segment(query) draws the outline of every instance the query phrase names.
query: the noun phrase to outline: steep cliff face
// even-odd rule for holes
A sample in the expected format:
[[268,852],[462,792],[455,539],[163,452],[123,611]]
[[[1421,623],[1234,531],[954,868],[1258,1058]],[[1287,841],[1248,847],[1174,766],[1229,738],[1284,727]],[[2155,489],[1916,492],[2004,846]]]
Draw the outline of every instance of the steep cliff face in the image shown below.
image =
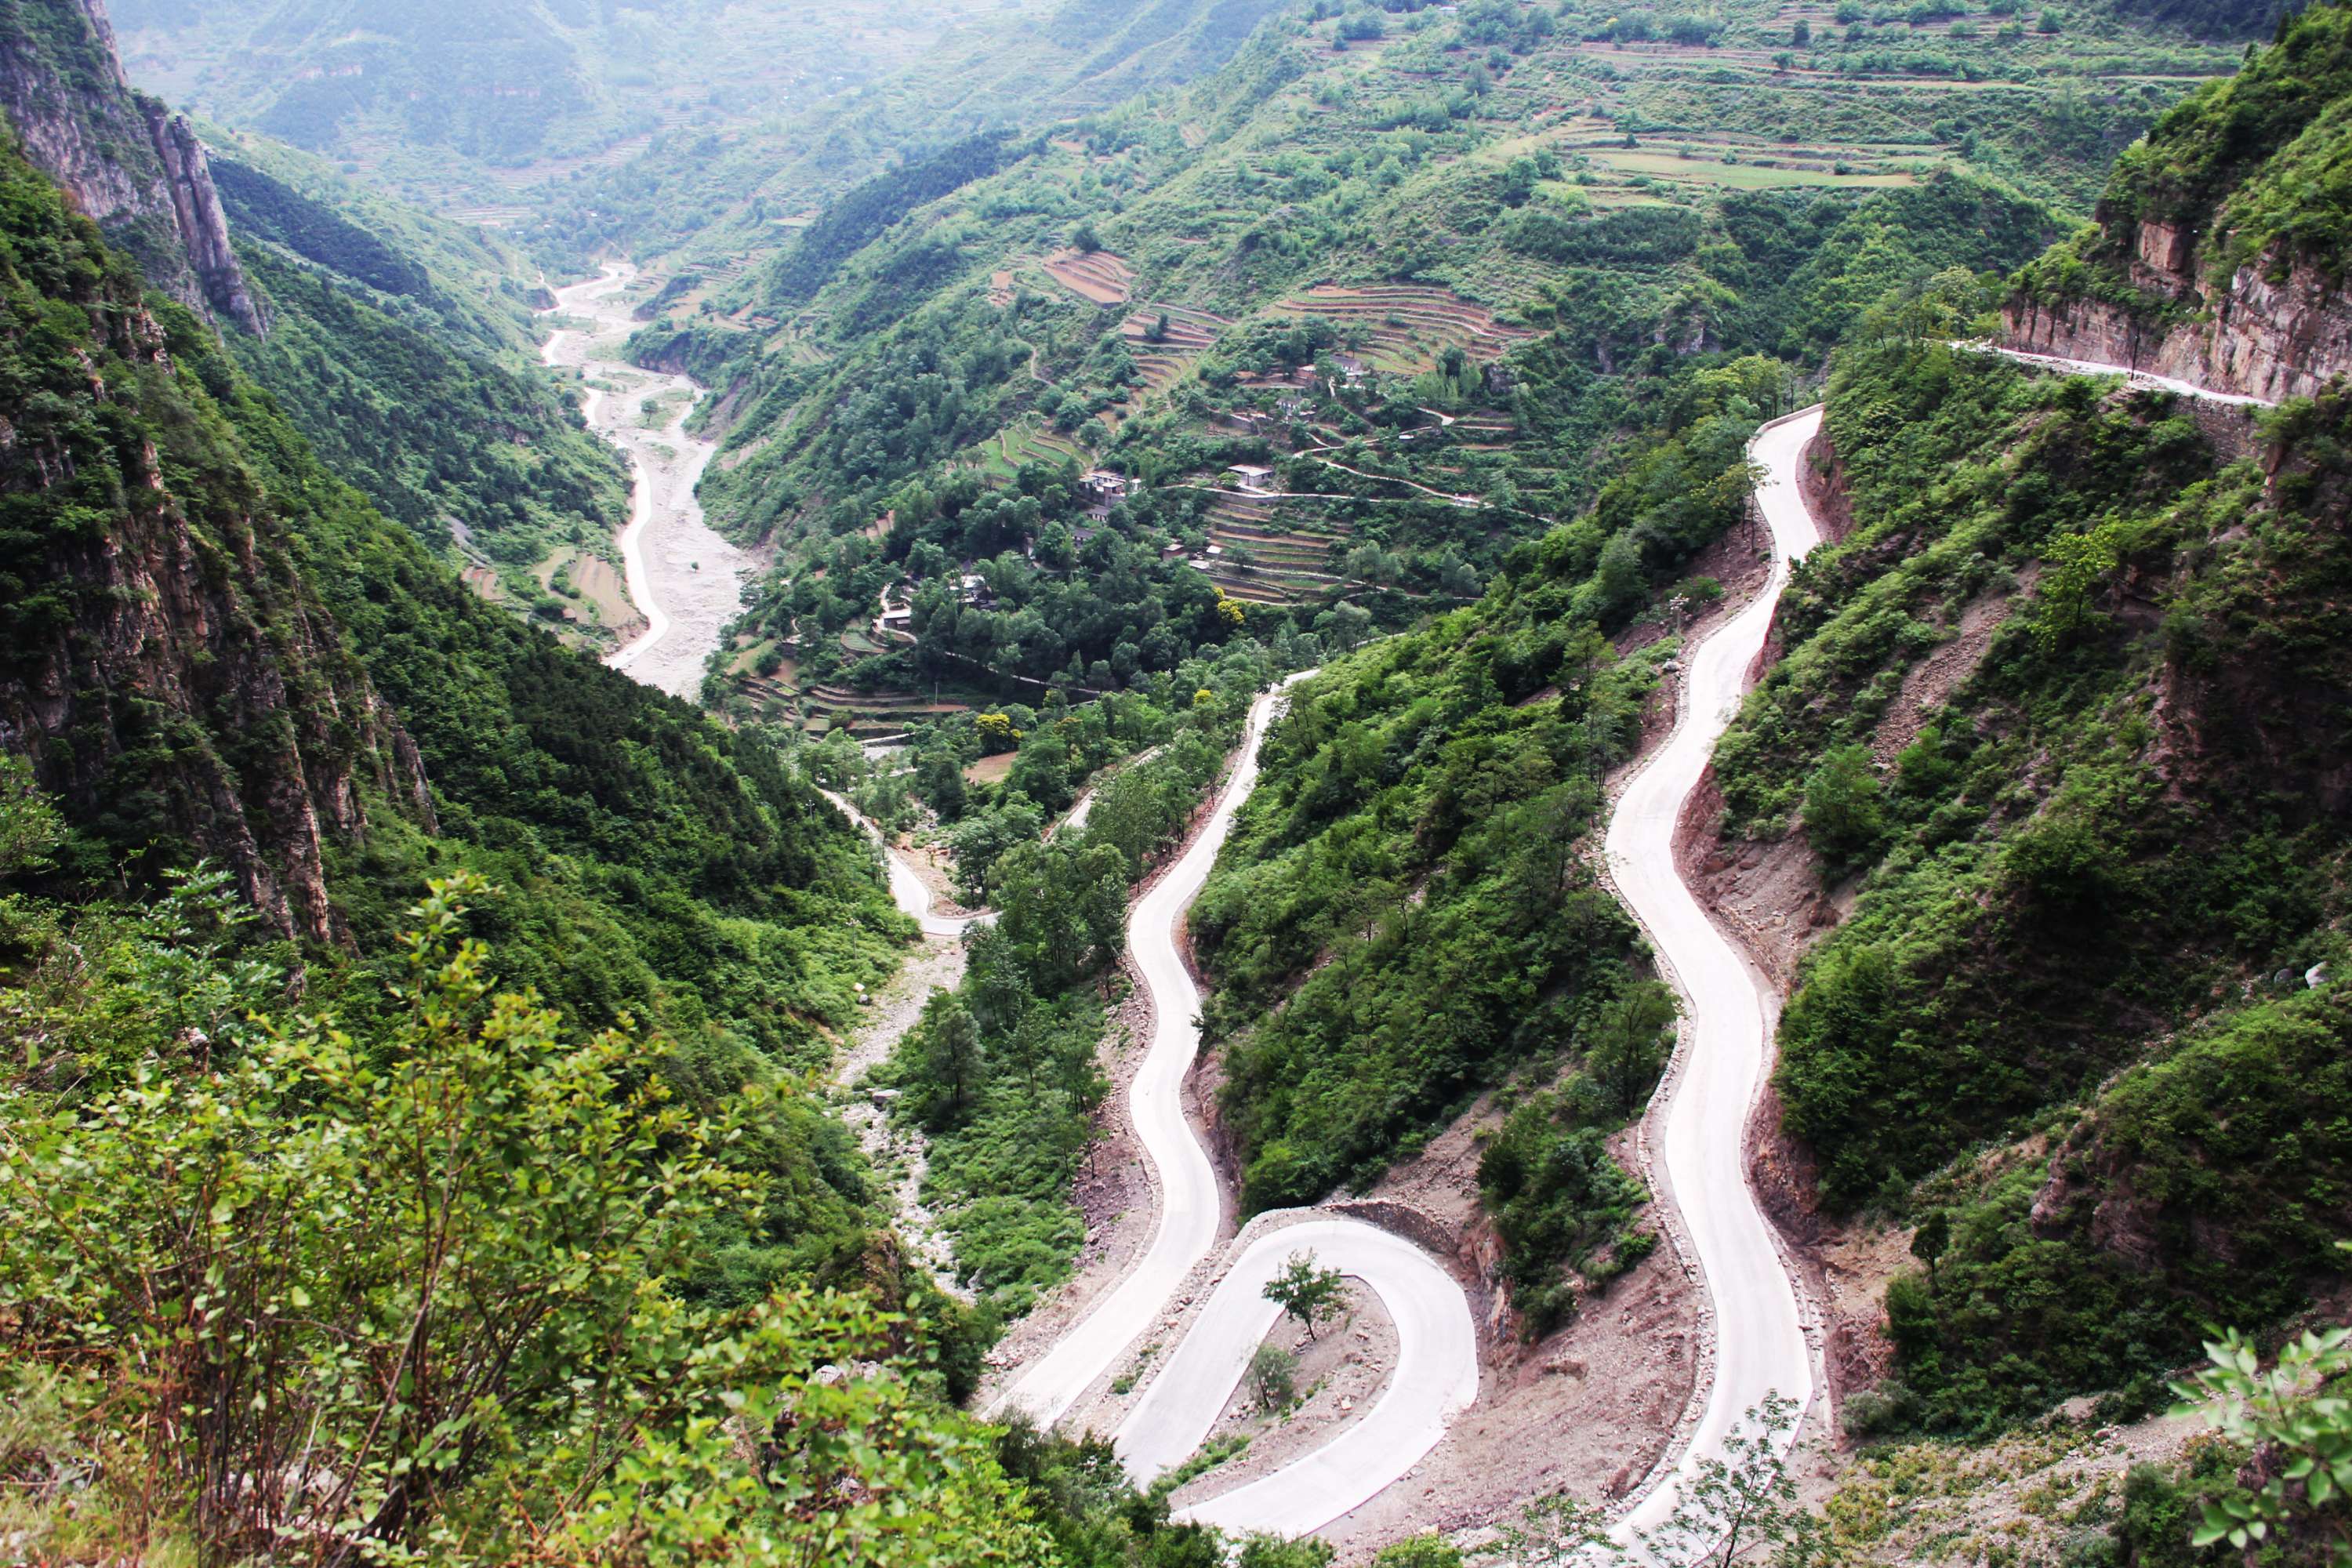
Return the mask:
[[2352,12],[2321,4],[2284,26],[2274,46],[2255,55],[2238,77],[2208,88],[2172,110],[2120,161],[2092,226],[2024,271],[2002,314],[2009,342],[2021,349],[2147,370],[2218,390],[2273,400],[2313,396],[2352,368],[2352,295],[2346,291],[2347,239],[2352,218],[2340,170],[2352,156]]
[[372,688],[299,571],[291,531],[238,460],[233,434],[201,384],[176,364],[169,329],[143,308],[141,278],[37,172],[11,153],[0,153],[0,194],[10,217],[0,232],[0,745],[32,757],[39,778],[96,843],[150,849],[154,869],[205,855],[232,867],[248,900],[282,933],[324,943],[341,940],[323,868],[327,839],[365,828],[364,789],[432,821],[417,752]]
[[2021,293],[2003,309],[2004,331],[2011,345],[2031,352],[2144,369],[2205,387],[2273,401],[2316,395],[2332,379],[2352,371],[2352,297],[2313,259],[2272,255],[2231,271],[2220,284],[2195,271],[2194,246],[2173,225],[2134,225],[2129,279],[2139,300],[2062,292],[2047,298]]
[[232,249],[228,228],[202,145],[186,120],[131,89],[121,68],[103,0],[20,0],[0,12],[0,106],[23,139],[27,156],[116,242],[131,252],[152,284],[205,316],[261,333],[266,325]]

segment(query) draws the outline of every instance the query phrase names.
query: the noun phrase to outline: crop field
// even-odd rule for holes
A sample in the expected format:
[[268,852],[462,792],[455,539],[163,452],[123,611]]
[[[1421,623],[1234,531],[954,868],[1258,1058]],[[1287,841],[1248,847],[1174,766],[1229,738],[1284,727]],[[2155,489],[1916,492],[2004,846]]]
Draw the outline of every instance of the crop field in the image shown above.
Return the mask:
[[1916,184],[1916,176],[1906,171],[1841,172],[1833,165],[1790,161],[1727,163],[1711,149],[1705,154],[1685,157],[1675,152],[1650,151],[1597,150],[1589,154],[1595,163],[1619,174],[1643,174],[1681,184],[1715,185],[1748,191],[1801,185],[1832,185],[1842,187],[1893,187]]
[[1144,397],[1160,395],[1182,377],[1197,357],[1213,344],[1221,333],[1234,323],[1213,313],[1164,303],[1145,303],[1121,322],[1120,334],[1129,346],[1142,380],[1140,391]]
[[1375,369],[1409,373],[1432,368],[1447,349],[1460,349],[1475,361],[1496,359],[1514,344],[1536,336],[1526,329],[1499,323],[1488,309],[1442,289],[1412,285],[1318,286],[1275,307],[1276,313],[1322,317],[1337,324],[1344,333],[1360,335],[1363,353]]
[[1042,264],[1044,271],[1055,282],[1090,302],[1108,309],[1128,302],[1136,274],[1122,258],[1104,251],[1084,252],[1067,248],[1048,257]]

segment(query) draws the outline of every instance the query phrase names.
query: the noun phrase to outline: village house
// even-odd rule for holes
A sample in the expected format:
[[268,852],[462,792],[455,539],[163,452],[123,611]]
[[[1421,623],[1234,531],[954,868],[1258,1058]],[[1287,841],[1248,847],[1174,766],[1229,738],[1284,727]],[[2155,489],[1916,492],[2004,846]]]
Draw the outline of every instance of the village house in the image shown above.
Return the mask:
[[1239,489],[1247,491],[1263,493],[1272,489],[1273,470],[1265,466],[1241,464],[1229,467],[1224,472],[1233,477]]

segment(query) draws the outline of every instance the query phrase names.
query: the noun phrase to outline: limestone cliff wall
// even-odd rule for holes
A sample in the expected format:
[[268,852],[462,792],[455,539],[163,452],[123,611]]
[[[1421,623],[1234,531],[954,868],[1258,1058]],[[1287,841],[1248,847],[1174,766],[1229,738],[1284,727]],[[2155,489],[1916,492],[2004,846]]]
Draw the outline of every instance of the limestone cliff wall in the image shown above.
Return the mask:
[[204,147],[185,118],[132,89],[121,67],[103,0],[21,0],[0,16],[0,107],[21,138],[30,161],[59,184],[89,217],[139,260],[152,284],[206,317],[259,333],[267,326],[235,255]]
[[[343,942],[325,878],[324,844],[363,833],[368,790],[430,829],[435,821],[418,751],[369,681],[294,563],[285,523],[233,479],[167,463],[136,425],[100,416],[121,399],[103,373],[110,363],[169,374],[164,336],[152,317],[130,306],[90,313],[103,333],[84,353],[81,385],[60,380],[0,410],[0,492],[31,499],[96,487],[117,498],[110,514],[46,531],[46,549],[16,563],[25,594],[52,608],[22,630],[0,665],[0,747],[33,757],[37,778],[76,814],[113,813],[136,837],[152,833],[230,868],[247,900],[282,933],[322,943]],[[169,385],[149,383],[130,409],[167,417]]]

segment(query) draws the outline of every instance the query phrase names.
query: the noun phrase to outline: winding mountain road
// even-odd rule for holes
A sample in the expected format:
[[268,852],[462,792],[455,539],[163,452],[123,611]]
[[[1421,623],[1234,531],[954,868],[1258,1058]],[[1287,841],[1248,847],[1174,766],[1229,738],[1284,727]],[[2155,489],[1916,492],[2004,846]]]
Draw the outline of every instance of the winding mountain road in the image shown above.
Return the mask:
[[1687,654],[1688,673],[1675,730],[1623,790],[1609,825],[1604,846],[1612,880],[1646,931],[1684,1005],[1683,1044],[1652,1129],[1662,1152],[1656,1173],[1678,1212],[1713,1311],[1715,1363],[1696,1421],[1679,1458],[1619,1524],[1621,1534],[1654,1528],[1674,1512],[1678,1489],[1706,1458],[1722,1457],[1724,1441],[1748,1409],[1774,1392],[1808,1406],[1816,1384],[1796,1290],[1747,1178],[1746,1132],[1768,1066],[1779,994],[1709,917],[1679,874],[1674,847],[1677,823],[1748,688],[1748,677],[1764,644],[1792,562],[1820,542],[1820,532],[1798,489],[1801,455],[1820,429],[1822,411],[1818,405],[1765,426],[1751,447],[1751,458],[1766,470],[1756,498],[1773,541],[1774,563],[1763,593]]
[[860,813],[849,799],[831,790],[820,789],[819,793],[881,849],[892,900],[900,911],[917,921],[924,936],[949,939],[960,937],[974,927],[991,923],[997,918],[992,910],[951,917],[934,913],[935,899],[930,888],[877,824]]
[[[1260,1292],[1293,1254],[1307,1250],[1377,1293],[1398,1325],[1399,1369],[1370,1412],[1332,1444],[1256,1482],[1194,1507],[1186,1516],[1238,1530],[1307,1534],[1370,1499],[1420,1460],[1477,1394],[1476,1332],[1465,1293],[1436,1261],[1408,1241],[1360,1221],[1327,1215],[1260,1236],[1230,1262],[1198,1318],[1115,1436],[1129,1473],[1143,1484],[1183,1460],[1205,1437],[1240,1382],[1251,1355],[1281,1313]],[[1183,1086],[1200,1049],[1200,994],[1178,941],[1184,913],[1201,889],[1257,778],[1261,744],[1297,674],[1254,703],[1234,767],[1209,817],[1180,858],[1136,905],[1129,918],[1129,953],[1154,1005],[1154,1037],[1128,1095],[1129,1115],[1158,1178],[1159,1206],[1151,1242],[1110,1292],[1013,1383],[995,1408],[1022,1411],[1046,1426],[1063,1419],[1144,1331],[1159,1322],[1187,1279],[1215,1248],[1224,1213],[1222,1184],[1184,1113]]]
[[2029,366],[2081,374],[2119,377],[2137,384],[2224,405],[2246,407],[2276,407],[2274,401],[2248,395],[2219,391],[2152,372],[2100,362],[2037,353],[1986,342],[1952,342],[1949,346],[1968,352],[1995,355]]
[[[1756,499],[1772,537],[1774,562],[1764,593],[1687,653],[1688,675],[1675,730],[1624,788],[1608,825],[1604,850],[1612,877],[1684,1001],[1683,1045],[1651,1118],[1660,1194],[1676,1210],[1712,1311],[1714,1361],[1686,1439],[1615,1527],[1627,1542],[1671,1516],[1681,1488],[1769,1393],[1810,1405],[1818,1382],[1797,1291],[1747,1178],[1746,1131],[1767,1073],[1780,996],[1713,921],[1678,874],[1674,841],[1681,813],[1741,701],[1794,561],[1821,541],[1798,486],[1799,462],[1822,422],[1819,405],[1764,426],[1750,449],[1764,472]],[[1369,1500],[1420,1462],[1479,1391],[1475,1329],[1463,1289],[1430,1255],[1395,1235],[1354,1219],[1316,1212],[1257,1236],[1226,1262],[1200,1313],[1116,1435],[1117,1448],[1131,1475],[1144,1484],[1181,1462],[1204,1439],[1280,1312],[1259,1291],[1293,1253],[1307,1249],[1378,1293],[1398,1328],[1397,1368],[1370,1414],[1296,1463],[1188,1510],[1185,1517],[1239,1531],[1309,1534]],[[1285,697],[1280,687],[1254,705],[1237,763],[1206,825],[1130,915],[1129,948],[1155,1007],[1154,1039],[1129,1093],[1128,1110],[1160,1183],[1153,1239],[1119,1283],[1002,1395],[993,1410],[1017,1409],[1049,1426],[1068,1414],[1143,1333],[1169,1314],[1175,1293],[1215,1248],[1223,1212],[1221,1183],[1183,1113],[1182,1085],[1198,1053],[1200,995],[1177,941],[1181,922],[1257,778],[1259,747]],[[636,510],[625,542],[631,592],[653,625],[611,662],[626,668],[670,635],[645,564],[642,542],[655,503],[641,460]],[[885,843],[893,900],[931,937],[955,938],[994,915],[938,916],[924,880]],[[1979,342],[1953,346],[2055,369],[2116,375],[2220,404],[2263,404],[2124,367],[2053,358]],[[600,303],[627,282],[618,271],[560,295],[564,310]],[[626,448],[653,433],[618,429],[593,394],[589,419]],[[880,839],[845,799],[827,797]],[[633,413],[654,389],[632,395]]]
[[[1798,462],[1822,421],[1818,406],[1764,427],[1751,451],[1767,473],[1757,492],[1776,556],[1764,593],[1694,648],[1677,728],[1624,789],[1609,824],[1605,850],[1612,876],[1685,1000],[1684,1047],[1653,1115],[1661,1195],[1674,1202],[1713,1310],[1714,1367],[1686,1442],[1618,1526],[1627,1539],[1673,1512],[1677,1484],[1715,1457],[1745,1412],[1773,1392],[1809,1403],[1817,1380],[1796,1291],[1747,1178],[1745,1131],[1764,1081],[1779,996],[1717,927],[1679,877],[1673,845],[1678,817],[1744,693],[1794,558],[1820,541],[1797,486]],[[1188,1509],[1182,1516],[1233,1531],[1309,1534],[1370,1500],[1420,1462],[1479,1392],[1476,1331],[1465,1293],[1438,1260],[1401,1237],[1351,1217],[1313,1210],[1247,1233],[1190,1325],[1114,1436],[1132,1477],[1144,1484],[1182,1462],[1208,1435],[1279,1312],[1260,1292],[1293,1253],[1307,1250],[1378,1294],[1398,1329],[1397,1367],[1370,1412],[1323,1447],[1272,1474]],[[1279,687],[1254,705],[1235,766],[1205,826],[1130,914],[1129,950],[1154,1006],[1154,1037],[1128,1094],[1128,1110],[1160,1183],[1152,1240],[1116,1286],[1011,1384],[991,1413],[1018,1410],[1048,1426],[1067,1417],[1139,1337],[1169,1317],[1177,1293],[1215,1250],[1224,1209],[1218,1174],[1183,1113],[1183,1084],[1198,1053],[1200,995],[1178,941],[1182,922],[1257,778],[1260,746],[1286,696]],[[901,907],[934,931],[926,889],[893,858],[891,882]]]

